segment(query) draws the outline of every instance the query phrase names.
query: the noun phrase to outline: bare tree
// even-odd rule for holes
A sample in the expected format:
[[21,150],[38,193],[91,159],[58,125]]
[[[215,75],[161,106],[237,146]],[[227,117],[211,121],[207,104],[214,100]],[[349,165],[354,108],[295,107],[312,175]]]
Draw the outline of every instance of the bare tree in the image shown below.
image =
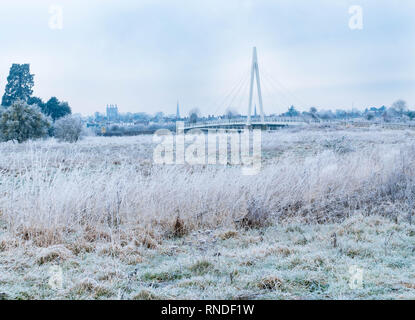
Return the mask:
[[197,121],[200,116],[200,112],[198,108],[194,108],[190,110],[189,115],[189,122],[192,123],[196,123]]
[[238,112],[234,109],[230,107],[228,107],[225,112],[225,115],[227,119],[231,119],[235,117],[239,116]]
[[397,111],[398,113],[402,115],[406,110],[407,112],[408,107],[407,106],[406,101],[405,101],[401,99],[394,102],[391,107]]
[[82,137],[83,131],[83,124],[81,118],[78,116],[67,115],[57,120],[54,125],[54,135],[59,141],[76,142]]

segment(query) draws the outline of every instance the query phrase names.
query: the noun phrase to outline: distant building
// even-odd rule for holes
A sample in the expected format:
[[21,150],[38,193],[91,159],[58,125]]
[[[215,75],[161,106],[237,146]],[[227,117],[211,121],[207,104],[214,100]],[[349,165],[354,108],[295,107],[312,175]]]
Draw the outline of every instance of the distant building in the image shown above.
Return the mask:
[[94,117],[94,121],[99,122],[104,121],[105,119],[105,115],[98,112],[95,112]]
[[110,121],[117,121],[119,118],[118,108],[117,105],[107,105],[106,112],[107,120]]

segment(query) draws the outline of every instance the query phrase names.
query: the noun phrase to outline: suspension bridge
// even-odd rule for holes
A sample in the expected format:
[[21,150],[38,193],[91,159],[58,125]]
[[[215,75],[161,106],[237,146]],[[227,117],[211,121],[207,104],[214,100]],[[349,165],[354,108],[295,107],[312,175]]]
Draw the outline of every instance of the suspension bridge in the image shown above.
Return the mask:
[[[200,121],[193,123],[189,122],[185,124],[184,131],[196,129],[203,131],[214,130],[239,131],[246,129],[276,130],[284,127],[301,126],[309,124],[309,122],[300,117],[265,116],[263,106],[263,100],[261,88],[261,84],[256,46],[253,51],[249,85],[249,99],[248,103],[247,116],[234,117],[227,119]],[[252,117],[252,109],[254,94],[254,83],[256,82],[258,101],[260,114],[257,117],[255,108],[255,115]],[[235,97],[241,90],[243,87],[240,83],[239,85],[234,93],[232,101],[234,101]]]

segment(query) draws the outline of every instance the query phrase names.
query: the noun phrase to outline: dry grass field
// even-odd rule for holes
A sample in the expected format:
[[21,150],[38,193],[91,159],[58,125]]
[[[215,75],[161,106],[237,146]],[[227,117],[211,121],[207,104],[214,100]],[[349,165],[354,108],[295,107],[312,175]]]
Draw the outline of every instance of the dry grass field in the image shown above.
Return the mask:
[[[415,227],[412,223],[415,185],[415,131],[404,129],[316,127],[303,130],[281,130],[274,133],[264,133],[262,139],[262,171],[256,176],[243,176],[238,166],[220,166],[157,165],[153,163],[153,144],[151,136],[123,137],[88,137],[76,144],[59,143],[51,139],[20,144],[0,143],[0,299],[295,299],[400,299],[415,298]],[[360,270],[362,282],[357,286],[349,285],[355,269]]]

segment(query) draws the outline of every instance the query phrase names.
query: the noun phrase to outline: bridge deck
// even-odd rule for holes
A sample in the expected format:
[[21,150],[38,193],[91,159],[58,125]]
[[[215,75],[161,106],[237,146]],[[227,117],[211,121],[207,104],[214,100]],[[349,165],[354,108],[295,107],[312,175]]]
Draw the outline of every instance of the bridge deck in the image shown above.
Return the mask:
[[248,126],[246,121],[218,121],[206,122],[190,124],[185,125],[184,130],[187,131],[194,129],[205,130],[239,130],[244,129],[248,127],[254,129],[259,128],[265,130],[274,130],[285,127],[294,126],[300,126],[307,125],[307,122],[301,121],[297,119],[280,119],[272,121],[274,120],[261,122],[259,121],[252,121],[250,125]]

